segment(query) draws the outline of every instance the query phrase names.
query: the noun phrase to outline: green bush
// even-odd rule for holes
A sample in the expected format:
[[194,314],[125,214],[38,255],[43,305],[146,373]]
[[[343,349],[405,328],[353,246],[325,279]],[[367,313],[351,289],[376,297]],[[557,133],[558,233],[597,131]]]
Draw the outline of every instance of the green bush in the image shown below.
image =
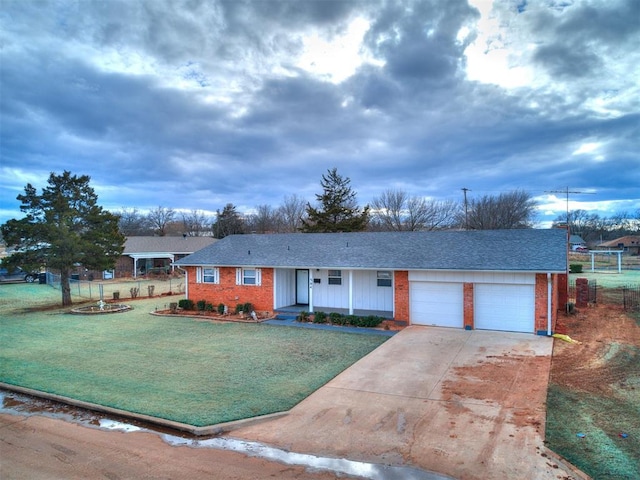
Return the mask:
[[583,265],[581,264],[570,264],[569,269],[570,267],[570,273],[582,273],[583,271]]
[[178,307],[183,309],[186,310],[194,310],[195,306],[193,300],[189,299],[180,299],[178,303]]
[[384,318],[382,317],[377,316],[373,315],[368,315],[370,316],[362,317],[360,319],[360,326],[362,327],[373,328],[377,327],[383,322]]
[[314,318],[313,323],[315,323],[322,324],[327,323],[327,315],[325,312],[319,311],[314,313]]
[[196,302],[198,312],[199,311],[204,311],[207,303],[206,300],[200,300]]
[[223,315],[225,310],[225,305],[222,303],[220,303],[217,308],[217,310],[218,314]]
[[244,313],[248,315],[250,315],[253,310],[254,310],[253,304],[249,302],[246,302],[242,307]]
[[213,312],[214,308],[214,307],[212,303],[207,303],[205,306],[205,311],[209,312]]
[[329,314],[329,316],[330,322],[335,325],[345,325],[347,320],[346,317],[341,314],[336,312],[333,312]]
[[234,313],[235,314],[237,315],[238,314],[241,312],[244,312],[244,304],[240,303],[238,303],[235,308]]
[[301,322],[308,322],[309,320],[309,313],[305,311],[301,311],[298,315],[296,319],[296,321]]

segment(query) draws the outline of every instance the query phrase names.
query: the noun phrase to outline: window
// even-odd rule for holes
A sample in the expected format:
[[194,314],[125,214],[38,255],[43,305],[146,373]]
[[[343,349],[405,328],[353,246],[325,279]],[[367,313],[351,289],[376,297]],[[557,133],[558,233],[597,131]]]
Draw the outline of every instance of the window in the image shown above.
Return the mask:
[[341,270],[329,270],[328,273],[328,284],[331,285],[342,285]]
[[382,287],[391,287],[392,285],[392,273],[389,271],[378,271],[377,274],[377,286]]
[[219,284],[219,272],[218,268],[214,267],[198,267],[197,270],[197,280],[196,278],[197,283],[206,283]]
[[256,270],[254,269],[243,269],[243,282],[241,282],[245,285],[255,285],[256,283]]
[[236,268],[236,285],[261,285],[261,270],[256,268],[257,269],[245,268]]

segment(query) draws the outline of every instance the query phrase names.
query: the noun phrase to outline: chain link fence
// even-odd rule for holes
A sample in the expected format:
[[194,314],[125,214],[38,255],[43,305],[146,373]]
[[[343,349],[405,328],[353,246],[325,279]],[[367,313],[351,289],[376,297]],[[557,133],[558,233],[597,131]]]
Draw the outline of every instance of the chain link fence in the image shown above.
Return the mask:
[[[134,280],[116,280],[94,281],[70,279],[70,286],[72,297],[88,300],[119,300],[143,297],[150,297],[177,294],[181,294],[185,292],[185,282],[184,277],[175,277],[168,276],[150,279]],[[46,272],[46,283],[60,291],[60,275]]]

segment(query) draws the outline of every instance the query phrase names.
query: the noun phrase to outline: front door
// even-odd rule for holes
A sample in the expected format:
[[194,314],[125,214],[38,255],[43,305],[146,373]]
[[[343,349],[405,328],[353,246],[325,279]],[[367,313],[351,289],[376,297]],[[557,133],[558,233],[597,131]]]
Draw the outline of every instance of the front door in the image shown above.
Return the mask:
[[305,305],[309,305],[309,270],[296,270],[296,304]]

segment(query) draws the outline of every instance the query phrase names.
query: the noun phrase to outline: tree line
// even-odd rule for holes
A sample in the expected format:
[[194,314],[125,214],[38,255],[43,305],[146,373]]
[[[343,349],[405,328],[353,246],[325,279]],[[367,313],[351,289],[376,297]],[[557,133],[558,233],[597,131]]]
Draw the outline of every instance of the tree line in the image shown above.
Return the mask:
[[160,206],[144,214],[135,208],[129,209],[124,208],[118,213],[120,230],[127,236],[150,235],[177,235],[198,236],[211,235],[219,239],[232,234],[259,233],[329,232],[362,231],[427,231],[451,229],[495,229],[532,228],[535,222],[536,204],[529,194],[520,190],[470,199],[465,205],[455,201],[431,199],[410,195],[402,190],[387,189],[372,200],[371,205],[358,206],[357,194],[350,184],[350,178],[341,176],[334,167],[323,175],[321,181],[322,192],[316,195],[316,203],[312,204],[295,194],[285,197],[282,204],[275,207],[265,204],[256,206],[253,213],[242,215],[231,202],[211,216],[199,210],[178,212],[171,208]]

